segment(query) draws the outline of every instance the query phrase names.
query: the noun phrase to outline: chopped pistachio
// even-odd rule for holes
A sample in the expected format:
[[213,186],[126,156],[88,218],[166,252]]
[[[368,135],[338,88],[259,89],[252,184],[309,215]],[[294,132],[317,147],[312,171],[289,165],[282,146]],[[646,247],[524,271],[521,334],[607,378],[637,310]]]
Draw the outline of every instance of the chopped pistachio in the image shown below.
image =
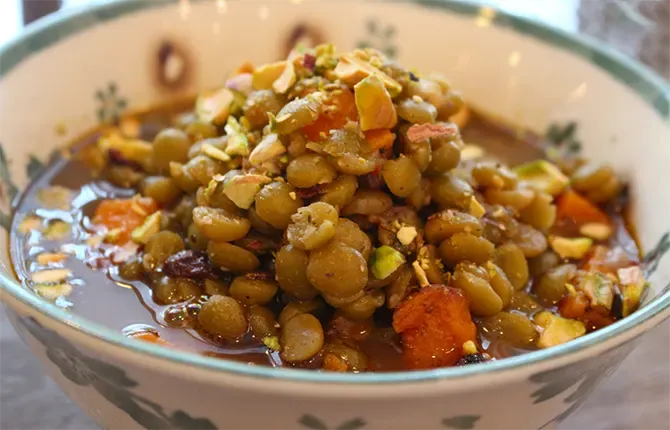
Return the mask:
[[567,238],[556,236],[549,238],[552,249],[562,258],[582,259],[593,245],[593,240],[585,237],[575,238]]
[[245,156],[249,155],[249,143],[246,134],[237,120],[233,116],[229,117],[226,125],[224,129],[228,137],[228,143],[226,147],[225,152],[230,155],[234,155]]
[[39,216],[33,215],[28,215],[19,223],[18,227],[18,231],[23,234],[28,233],[32,231],[40,231],[42,227],[42,220]]
[[355,85],[354,89],[355,93],[355,102],[359,114],[361,130],[365,131],[375,129],[389,129],[394,127],[397,122],[397,114],[390,95],[386,89],[383,82],[378,76],[373,74],[363,79]]
[[269,337],[264,337],[262,340],[263,344],[273,351],[278,351],[281,349],[278,337],[276,336],[267,336]]
[[217,125],[225,123],[229,116],[231,111],[231,106],[235,98],[233,93],[227,88],[221,88],[217,90],[203,93],[199,95],[196,101],[196,114],[199,119],[206,122],[210,122]]
[[639,307],[643,292],[644,292],[648,284],[644,276],[642,269],[638,266],[633,266],[631,267],[619,269],[617,273],[621,286],[623,302],[623,309],[622,313],[624,317],[629,315]]
[[333,69],[337,66],[338,60],[336,56],[336,52],[334,44],[322,44],[315,47],[315,57],[316,55],[315,68],[316,70],[323,74],[324,71]]
[[60,240],[64,238],[71,233],[71,226],[67,223],[63,221],[59,220],[55,220],[50,222],[44,230],[43,234],[46,239],[51,240]]
[[279,61],[279,62],[263,65],[253,71],[252,78],[252,86],[254,90],[272,89],[274,83],[282,74],[286,67],[286,61]]
[[535,322],[544,327],[537,344],[539,348],[546,348],[564,343],[582,336],[586,333],[586,328],[581,321],[573,320],[554,315],[547,311],[543,311],[535,317]]
[[110,243],[114,243],[119,240],[119,239],[123,233],[123,229],[121,228],[116,228],[106,232],[104,235],[104,242]]
[[480,146],[472,144],[466,144],[461,151],[461,160],[466,161],[478,159],[485,155],[484,149]]
[[[236,115],[242,112],[242,110],[247,98],[244,94],[238,91],[230,90],[233,95],[233,100],[230,105],[230,111],[229,115]],[[246,121],[246,117],[241,117],[240,121]]]
[[293,51],[286,62],[282,72],[277,79],[273,82],[272,87],[275,92],[279,94],[283,94],[287,92],[295,83],[297,78],[296,75],[294,61],[299,55],[297,52]]
[[201,152],[209,157],[219,161],[226,162],[230,161],[231,157],[227,153],[220,149],[215,147],[208,143],[204,143],[201,147]]
[[371,75],[375,75],[382,80],[391,97],[397,97],[402,91],[402,86],[396,81],[372,65],[353,55],[349,54],[342,55],[334,71],[335,75],[344,82],[349,85],[354,85]]
[[276,117],[270,117],[270,130],[281,135],[289,134],[314,122],[318,119],[325,97],[323,93],[318,92],[310,94],[306,97],[293,100],[284,106],[278,113]]
[[270,183],[272,180],[266,176],[256,174],[236,175],[225,183],[223,191],[226,196],[237,206],[243,209],[249,209],[254,202],[255,196],[259,192],[263,185]]
[[533,189],[545,192],[555,197],[561,193],[566,188],[569,183],[569,178],[562,173],[558,167],[545,160],[537,160],[532,162],[526,163],[516,167],[513,170],[518,176],[521,181],[521,184]]
[[412,243],[418,234],[416,228],[412,226],[404,226],[400,227],[396,234],[396,236],[399,242],[406,246]]
[[415,274],[420,286],[423,287],[430,285],[430,282],[428,281],[427,276],[425,271],[421,266],[420,262],[417,260],[412,263],[412,267],[415,273]]
[[279,139],[277,133],[272,133],[265,136],[255,148],[251,152],[249,159],[250,164],[255,165],[259,165],[264,162],[283,154],[288,150],[286,148]]
[[469,340],[464,343],[463,342],[462,348],[463,354],[469,355],[478,353],[478,350],[476,344],[471,340]]
[[612,308],[614,293],[614,284],[609,278],[602,274],[597,272],[592,273],[588,273],[581,278],[578,287],[580,290],[584,292],[589,299],[591,307],[600,307],[605,309],[609,312]]
[[400,252],[389,246],[384,245],[374,250],[370,258],[371,271],[376,279],[384,279],[387,277],[400,267],[405,261],[405,257]]
[[39,284],[34,287],[37,293],[42,297],[50,301],[54,301],[61,297],[65,297],[69,296],[72,292],[73,288],[71,284],[67,283],[63,283],[54,285],[44,284]]
[[157,211],[147,217],[144,221],[142,225],[136,228],[132,231],[131,236],[133,242],[140,244],[146,244],[151,236],[159,232],[161,227],[161,212]]
[[582,225],[579,230],[582,235],[589,237],[596,240],[605,240],[609,238],[613,232],[611,226],[607,224],[603,223],[593,222],[595,223],[587,223]]
[[61,282],[72,275],[72,271],[68,269],[62,268],[56,269],[48,269],[35,272],[31,275],[31,280],[38,284],[51,284]]
[[484,207],[481,204],[476,198],[477,197],[473,196],[472,195],[469,207],[469,213],[477,218],[481,218],[485,215],[486,211]]
[[52,186],[39,190],[36,194],[37,200],[44,208],[51,209],[69,210],[71,207],[71,203],[74,197],[73,192],[65,187],[59,186]]
[[63,261],[67,259],[68,255],[61,253],[53,253],[45,252],[37,255],[36,260],[38,264],[43,265],[47,265],[53,263],[58,263]]
[[120,157],[125,160],[139,164],[144,167],[148,166],[152,152],[152,143],[139,139],[126,138],[117,132],[113,132],[98,139],[98,146],[105,154],[109,154],[110,150],[118,153]]
[[143,198],[140,194],[136,194],[131,201],[131,210],[141,216],[147,217],[149,214],[142,206],[138,204],[139,199]]

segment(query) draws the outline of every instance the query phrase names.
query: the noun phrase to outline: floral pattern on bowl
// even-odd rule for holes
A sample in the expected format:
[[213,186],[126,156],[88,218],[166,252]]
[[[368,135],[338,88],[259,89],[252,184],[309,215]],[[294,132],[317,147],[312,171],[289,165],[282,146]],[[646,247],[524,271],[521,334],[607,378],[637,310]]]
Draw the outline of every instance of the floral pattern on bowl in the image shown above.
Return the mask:
[[[136,46],[123,46],[125,58],[142,60],[129,66],[110,61],[103,70],[91,63],[77,85],[82,88],[56,117],[53,107],[34,106],[35,114],[51,123],[42,130],[0,130],[0,225],[9,228],[11,203],[61,145],[98,123],[114,122],[125,109],[140,109],[183,93],[189,85],[203,88],[221,83],[220,71],[249,55],[224,44],[231,59],[220,59],[204,40],[214,43],[216,23],[221,34],[229,30],[215,19],[221,19],[232,28],[253,19],[280,35],[276,40],[314,40],[328,36],[343,49],[370,45],[420,69],[433,68],[447,73],[479,106],[491,99],[491,112],[516,119],[509,105],[526,106],[520,118],[525,126],[543,131],[550,123],[584,119],[583,151],[626,167],[646,162],[622,145],[612,150],[617,141],[632,142],[630,130],[617,114],[616,104],[631,106],[625,119],[652,124],[641,131],[645,144],[659,146],[670,108],[668,92],[658,82],[625,61],[587,43],[520,19],[459,2],[428,2],[380,7],[378,3],[362,2],[342,17],[337,7],[318,9],[308,2],[284,11],[269,3],[261,14],[254,2],[226,2],[227,14],[243,13],[244,19],[227,20],[213,2],[169,2],[141,0],[112,3],[36,31],[15,49],[3,52],[0,77],[13,86],[34,60],[38,65],[43,53],[60,51],[65,58],[86,60],[91,56],[70,53],[94,43],[98,53],[106,40],[97,39],[90,29],[135,32]],[[341,381],[270,371],[247,371],[228,364],[168,351],[115,338],[102,330],[72,327],[85,324],[75,316],[48,307],[8,286],[6,297],[18,329],[53,376],[66,379],[61,385],[86,409],[112,411],[95,417],[107,428],[125,428],[128,423],[145,428],[241,428],[245,426],[322,429],[427,428],[472,429],[502,426],[548,428],[575,410],[601,378],[608,376],[634,345],[631,341],[664,317],[667,306],[642,314],[629,329],[612,329],[606,340],[583,342],[590,355],[573,360],[570,349],[544,355],[540,363],[516,361],[494,363],[496,370],[469,371],[463,379],[451,370],[387,380],[385,375],[360,375],[363,382],[352,382],[343,375]],[[189,49],[189,83],[169,90],[158,87],[152,60],[158,45],[167,38]],[[640,233],[648,251],[649,269],[657,270],[656,281],[665,281],[670,271],[662,256],[670,247],[667,221],[655,219]],[[442,27],[472,32],[475,42],[465,40],[438,59],[421,43],[430,31],[442,31]],[[546,81],[538,71],[550,74],[541,64],[567,66],[542,93],[542,103],[531,103],[522,91]],[[177,406],[157,381],[174,378],[188,368],[188,378],[182,378],[185,404]],[[666,168],[647,163],[645,172],[626,170],[647,185]],[[267,405],[267,421],[250,409],[247,421],[235,421],[251,400]],[[286,56],[283,42],[259,52],[256,59],[271,59]],[[638,217],[649,216],[651,204],[639,188]],[[616,94],[616,103],[594,103],[588,98],[592,94]],[[71,66],[64,73],[57,64],[41,65],[30,73],[53,67],[54,76],[64,80]],[[170,23],[170,34],[158,26],[129,24],[132,20]],[[597,110],[610,119],[607,130],[600,129],[600,117],[587,117]],[[108,38],[105,47],[113,56],[121,53]],[[507,58],[514,52],[522,61],[513,69]],[[62,122],[69,133],[53,136]],[[659,284],[654,295],[668,294]],[[0,250],[0,266],[9,262]],[[10,104],[0,93],[0,106]],[[505,404],[496,408],[500,398],[506,398]],[[418,19],[426,25],[410,25]],[[67,37],[80,31],[83,37]],[[0,241],[7,235],[0,228]],[[481,58],[471,54],[481,49]],[[397,411],[390,420],[387,411]],[[25,86],[27,96],[36,97]],[[181,5],[190,4],[187,14]]]

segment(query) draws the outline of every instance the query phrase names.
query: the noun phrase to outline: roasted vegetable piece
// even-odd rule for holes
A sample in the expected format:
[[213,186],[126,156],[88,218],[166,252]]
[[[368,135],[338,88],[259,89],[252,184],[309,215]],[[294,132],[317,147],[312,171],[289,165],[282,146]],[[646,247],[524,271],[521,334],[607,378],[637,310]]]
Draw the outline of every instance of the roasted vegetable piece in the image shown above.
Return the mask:
[[395,310],[393,317],[393,326],[395,331],[401,334],[403,345],[403,351],[405,362],[408,368],[415,369],[425,369],[455,365],[463,355],[462,346],[466,341],[476,341],[476,329],[469,312],[467,299],[456,289],[440,285],[431,285],[424,288],[401,303]]
[[569,219],[579,225],[589,223],[599,223],[609,225],[610,221],[608,216],[603,211],[576,192],[572,190],[568,190],[558,198],[557,207],[557,217],[560,219]]
[[322,140],[329,134],[330,130],[340,129],[346,125],[348,121],[357,119],[357,113],[355,101],[353,93],[347,89],[338,89],[328,94],[323,102],[324,107],[321,111],[317,120],[313,123],[303,127],[302,131],[311,141],[318,141]]
[[134,198],[132,199],[124,199],[104,200],[97,206],[93,221],[94,224],[104,226],[108,232],[115,232],[110,237],[110,242],[117,244],[122,244],[128,241],[133,230],[141,225],[149,215],[153,214],[158,208],[156,202],[150,198]]

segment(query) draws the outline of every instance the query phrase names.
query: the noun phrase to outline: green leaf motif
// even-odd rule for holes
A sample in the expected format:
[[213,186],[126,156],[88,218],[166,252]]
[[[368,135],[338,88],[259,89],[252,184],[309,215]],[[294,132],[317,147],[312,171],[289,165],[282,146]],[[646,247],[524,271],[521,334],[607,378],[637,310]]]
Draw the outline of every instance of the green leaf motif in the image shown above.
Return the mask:
[[373,35],[376,34],[377,34],[377,21],[373,19],[368,19],[366,25],[368,33]]
[[397,45],[393,40],[396,33],[396,28],[392,25],[383,26],[375,18],[371,18],[366,21],[366,36],[357,42],[356,46],[360,49],[369,48],[373,48],[378,50],[390,58],[395,58],[398,50]]
[[670,232],[666,232],[659,240],[659,241],[655,247],[647,253],[645,255],[643,260],[645,271],[645,275],[648,277],[656,271],[660,262],[665,255],[670,251]]
[[10,203],[18,193],[18,188],[12,180],[11,175],[9,171],[9,165],[10,163],[8,157],[7,157],[1,144],[0,145],[0,199],[6,198]]
[[2,228],[8,231],[10,230],[11,224],[11,215],[8,214],[1,211],[0,212],[0,228]]
[[34,180],[37,176],[44,168],[44,163],[35,156],[34,155],[30,155],[28,164],[26,166],[26,174],[29,179]]
[[107,88],[97,90],[94,94],[94,98],[97,104],[96,113],[99,122],[107,124],[116,122],[128,106],[128,101],[119,94],[118,85],[112,81],[108,83]]
[[567,409],[552,420],[562,421],[576,409],[580,406],[583,401],[600,382],[615,370],[617,366],[628,354],[634,345],[629,342],[597,356],[588,358],[583,361],[532,375],[529,380],[531,383],[540,384],[540,388],[533,392],[534,404],[539,404],[557,397],[576,387],[572,393],[563,399],[563,403],[570,405]]
[[213,430],[217,428],[208,418],[195,418],[180,410],[170,413],[166,412],[162,406],[147,398],[139,395],[132,390],[140,385],[128,376],[125,370],[93,357],[85,355],[66,339],[62,337],[57,333],[42,326],[33,318],[17,318],[21,333],[33,337],[46,348],[46,354],[53,364],[58,367],[64,377],[76,385],[91,387],[99,394],[128,415],[142,427],[148,429],[207,430]]
[[52,163],[56,161],[61,155],[61,150],[57,149],[54,149],[49,156],[46,162],[42,161],[34,155],[30,155],[28,164],[26,166],[26,176],[31,180],[35,180],[39,174],[41,174],[44,169],[47,165]]
[[582,143],[576,138],[578,125],[575,121],[570,121],[564,124],[553,123],[548,128],[545,135],[549,149],[552,149],[563,156],[576,155],[582,150]]
[[[304,427],[309,429],[320,430],[326,430],[331,429],[323,421],[313,415],[309,414],[304,414],[298,422]],[[338,430],[355,430],[360,429],[365,427],[367,423],[363,419],[359,418],[355,418],[344,422],[333,429]]]
[[461,415],[443,419],[442,423],[446,428],[460,430],[465,430],[474,429],[477,422],[481,419],[481,415]]

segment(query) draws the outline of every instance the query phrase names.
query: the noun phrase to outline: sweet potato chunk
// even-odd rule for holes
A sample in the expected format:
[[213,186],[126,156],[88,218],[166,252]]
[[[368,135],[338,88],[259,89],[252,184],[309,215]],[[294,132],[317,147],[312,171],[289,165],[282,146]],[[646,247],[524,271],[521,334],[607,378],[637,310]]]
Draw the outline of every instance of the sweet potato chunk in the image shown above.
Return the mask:
[[141,225],[147,216],[155,212],[159,208],[153,199],[145,197],[140,198],[105,200],[101,201],[96,210],[93,220],[93,224],[104,226],[108,233],[111,232],[117,233],[108,238],[107,241],[115,244],[122,244],[128,242],[132,230]]
[[340,90],[342,92],[334,93],[324,102],[325,108],[316,121],[302,128],[302,130],[309,139],[313,141],[321,141],[327,136],[330,130],[342,128],[349,120],[356,120],[358,116],[353,93],[348,90]]
[[417,369],[424,369],[451,366],[457,363],[463,355],[462,346],[468,340],[476,341],[476,329],[470,314],[467,298],[457,289],[440,285],[431,285],[424,288],[401,303],[394,312],[393,321],[394,330],[401,335],[404,349],[404,358],[408,368]]

